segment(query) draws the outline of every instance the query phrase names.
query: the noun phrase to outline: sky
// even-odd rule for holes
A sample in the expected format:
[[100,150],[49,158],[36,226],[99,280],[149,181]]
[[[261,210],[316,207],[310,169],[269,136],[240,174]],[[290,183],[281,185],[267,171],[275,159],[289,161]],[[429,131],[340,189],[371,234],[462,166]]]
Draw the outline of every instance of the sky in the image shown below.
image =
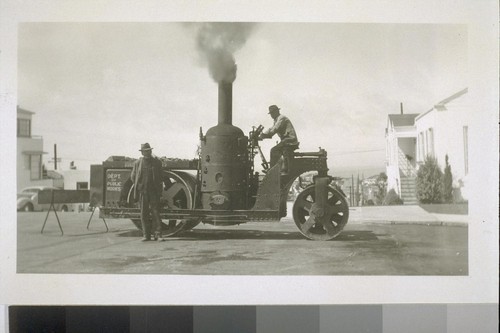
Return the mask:
[[[400,113],[400,102],[405,113],[423,113],[439,101],[467,87],[467,29],[465,25],[447,24],[266,23],[250,24],[243,39],[232,45],[238,73],[233,84],[233,124],[247,133],[256,125],[272,126],[272,120],[267,113],[268,106],[275,103],[293,123],[300,142],[300,151],[316,151],[319,147],[327,149],[331,174],[360,172],[369,176],[385,169],[385,130],[388,114]],[[45,165],[50,169],[54,166],[48,163],[56,143],[61,169],[67,169],[73,160],[79,169],[89,169],[89,164],[99,164],[111,155],[138,157],[140,144],[148,141],[158,156],[195,159],[200,125],[206,131],[217,124],[217,85],[209,73],[206,60],[197,46],[200,25],[181,23],[20,23],[18,34],[18,103],[20,107],[34,112],[32,134],[44,136]],[[276,139],[263,141],[263,150],[267,156]],[[240,27],[229,24],[225,27],[230,32]]]

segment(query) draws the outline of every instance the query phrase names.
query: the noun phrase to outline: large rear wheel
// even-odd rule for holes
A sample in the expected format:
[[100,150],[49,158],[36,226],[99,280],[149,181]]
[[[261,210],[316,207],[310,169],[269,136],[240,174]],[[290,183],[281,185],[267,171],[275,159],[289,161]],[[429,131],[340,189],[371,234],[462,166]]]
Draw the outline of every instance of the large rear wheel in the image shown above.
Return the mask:
[[329,240],[338,236],[348,221],[349,209],[346,199],[338,190],[328,185],[328,196],[326,206],[324,210],[324,217],[319,221],[315,221],[311,216],[311,211],[315,202],[315,186],[313,185],[304,189],[296,198],[293,208],[293,218],[301,233],[306,237],[312,240]]
[[[194,208],[194,197],[193,195],[196,184],[196,180],[194,176],[188,173],[180,171],[164,171],[162,175],[164,187],[160,201],[165,204],[161,207],[165,207],[168,209],[190,209]],[[162,223],[162,232],[163,236],[172,236],[179,233],[193,228],[202,221],[198,218],[192,219],[172,219]],[[133,184],[130,188],[127,198],[127,202],[131,205],[138,206],[133,197]],[[132,219],[132,221],[137,228],[142,230],[141,219]]]

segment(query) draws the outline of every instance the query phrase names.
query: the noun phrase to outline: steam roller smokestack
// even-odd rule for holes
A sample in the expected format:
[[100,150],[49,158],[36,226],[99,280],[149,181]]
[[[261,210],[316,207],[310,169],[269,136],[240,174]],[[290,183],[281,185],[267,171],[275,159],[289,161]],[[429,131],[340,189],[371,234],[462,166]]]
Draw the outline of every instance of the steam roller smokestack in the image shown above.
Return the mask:
[[232,82],[227,82],[221,81],[218,85],[218,125],[225,124],[232,125]]
[[201,201],[203,209],[218,210],[247,209],[246,187],[248,174],[248,139],[244,134],[242,130],[232,124],[232,80],[219,80],[218,85],[218,124],[208,129],[200,144],[201,150],[200,154],[201,158],[200,165],[201,171]]

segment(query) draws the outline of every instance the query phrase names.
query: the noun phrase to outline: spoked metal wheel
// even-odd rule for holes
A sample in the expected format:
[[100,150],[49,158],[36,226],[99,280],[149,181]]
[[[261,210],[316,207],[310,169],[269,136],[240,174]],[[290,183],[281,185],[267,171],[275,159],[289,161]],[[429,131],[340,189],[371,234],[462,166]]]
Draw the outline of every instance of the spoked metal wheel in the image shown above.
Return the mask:
[[[166,203],[166,209],[192,209],[194,206],[194,201],[193,194],[196,184],[195,177],[189,173],[177,171],[164,171],[162,175],[163,179],[164,187],[161,198],[161,201]],[[162,232],[163,236],[171,236],[186,230],[192,229],[193,228],[200,223],[201,219],[196,218],[194,219],[176,219],[168,220],[168,222],[162,222]],[[137,228],[142,230],[141,219],[131,219]],[[127,199],[128,203],[133,201],[133,185],[129,191]]]
[[[193,209],[195,206],[194,198],[193,194],[196,186],[196,177],[189,173],[180,171],[173,172],[171,171],[165,171],[163,174],[163,178],[165,186],[161,197],[167,202],[167,208],[174,209]],[[173,235],[181,231],[191,230],[201,222],[201,218],[192,218],[194,219],[170,220],[168,222],[168,228],[163,231],[165,236]]]
[[349,210],[347,202],[343,195],[335,188],[328,186],[328,197],[326,207],[321,213],[324,216],[318,221],[314,220],[311,216],[315,201],[315,186],[313,185],[304,189],[297,197],[293,207],[293,216],[295,223],[303,235],[308,238],[314,240],[329,240],[335,238],[342,231],[348,220]]

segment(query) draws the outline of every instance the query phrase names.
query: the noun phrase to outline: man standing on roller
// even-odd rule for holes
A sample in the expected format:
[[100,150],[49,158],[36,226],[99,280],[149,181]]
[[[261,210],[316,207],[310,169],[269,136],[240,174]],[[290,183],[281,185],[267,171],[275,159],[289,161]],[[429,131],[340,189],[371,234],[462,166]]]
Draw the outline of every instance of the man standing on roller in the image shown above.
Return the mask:
[[[277,133],[281,140],[278,144],[271,149],[270,154],[270,166],[273,167],[279,160],[283,154],[285,149],[290,148],[297,148],[299,144],[295,130],[290,120],[285,116],[280,114],[280,108],[274,104],[269,107],[269,113],[274,121],[274,125],[260,135],[260,139],[270,138]],[[288,161],[284,161],[284,167],[281,173],[288,173]]]
[[163,183],[161,175],[162,169],[162,162],[157,157],[152,155],[152,149],[148,143],[141,144],[141,152],[143,156],[135,162],[132,171],[131,176],[134,186],[134,196],[139,200],[141,212],[141,220],[143,235],[142,241],[150,241],[152,230],[154,233],[154,240],[159,241],[164,241],[161,234],[161,220],[159,214],[160,204],[160,200],[163,189]]

